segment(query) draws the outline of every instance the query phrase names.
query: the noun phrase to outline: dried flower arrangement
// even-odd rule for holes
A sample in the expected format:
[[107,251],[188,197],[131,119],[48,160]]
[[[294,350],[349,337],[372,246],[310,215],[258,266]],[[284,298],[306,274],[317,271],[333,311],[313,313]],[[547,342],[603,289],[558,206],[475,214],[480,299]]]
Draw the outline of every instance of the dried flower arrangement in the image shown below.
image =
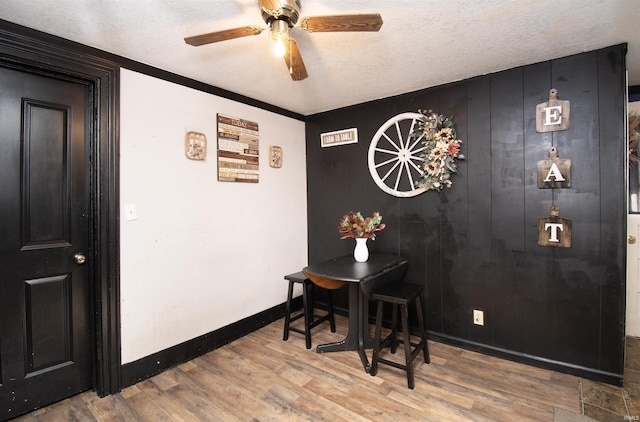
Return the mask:
[[423,160],[422,178],[416,183],[418,187],[424,187],[428,190],[441,190],[445,187],[451,187],[452,183],[449,174],[457,172],[456,159],[464,159],[464,155],[460,153],[460,145],[462,141],[458,139],[451,119],[438,114],[430,110],[426,111],[418,110],[423,117],[419,120],[417,126],[410,135],[410,139],[417,139],[422,138],[423,149],[419,155]]
[[382,221],[382,217],[378,212],[374,212],[372,217],[364,218],[360,212],[355,213],[351,211],[349,214],[343,216],[339,224],[339,232],[341,235],[341,239],[352,238],[369,238],[375,241],[376,234],[380,232],[385,228],[385,224]]

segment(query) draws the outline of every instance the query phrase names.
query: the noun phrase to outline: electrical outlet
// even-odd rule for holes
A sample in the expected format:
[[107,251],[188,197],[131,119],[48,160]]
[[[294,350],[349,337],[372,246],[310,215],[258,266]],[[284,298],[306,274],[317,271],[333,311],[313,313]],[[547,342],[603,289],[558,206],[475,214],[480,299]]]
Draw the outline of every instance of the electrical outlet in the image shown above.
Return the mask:
[[479,325],[483,326],[484,324],[484,313],[482,310],[478,310],[474,309],[473,312],[473,321],[475,325]]
[[125,218],[127,221],[136,220],[138,219],[136,208],[134,204],[126,204],[124,208],[125,208]]

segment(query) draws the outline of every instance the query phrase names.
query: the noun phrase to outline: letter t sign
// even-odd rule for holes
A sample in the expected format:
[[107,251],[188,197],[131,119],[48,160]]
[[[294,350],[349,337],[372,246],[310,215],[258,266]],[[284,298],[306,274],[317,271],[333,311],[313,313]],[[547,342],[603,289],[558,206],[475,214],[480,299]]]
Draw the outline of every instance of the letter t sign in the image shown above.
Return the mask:
[[551,209],[551,214],[549,217],[538,219],[538,245],[542,246],[551,247],[569,248],[571,245],[572,220],[560,217],[558,207],[553,205]]

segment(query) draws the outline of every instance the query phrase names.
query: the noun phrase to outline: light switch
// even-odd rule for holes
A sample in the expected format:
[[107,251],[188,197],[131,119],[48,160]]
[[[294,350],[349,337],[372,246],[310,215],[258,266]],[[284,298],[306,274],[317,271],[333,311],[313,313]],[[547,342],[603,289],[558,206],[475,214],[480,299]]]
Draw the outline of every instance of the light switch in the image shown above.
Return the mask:
[[138,219],[137,212],[134,204],[129,204],[125,205],[125,217],[127,221],[136,220]]

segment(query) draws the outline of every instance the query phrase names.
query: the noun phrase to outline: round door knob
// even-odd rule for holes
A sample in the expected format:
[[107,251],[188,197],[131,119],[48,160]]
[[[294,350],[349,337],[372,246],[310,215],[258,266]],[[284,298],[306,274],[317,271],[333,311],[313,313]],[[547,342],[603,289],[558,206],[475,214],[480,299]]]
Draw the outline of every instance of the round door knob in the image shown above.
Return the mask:
[[85,263],[86,259],[86,256],[80,253],[78,253],[73,256],[75,262],[80,265]]
[[628,238],[628,243],[631,244],[635,244],[636,242],[636,237],[632,235],[629,235]]

